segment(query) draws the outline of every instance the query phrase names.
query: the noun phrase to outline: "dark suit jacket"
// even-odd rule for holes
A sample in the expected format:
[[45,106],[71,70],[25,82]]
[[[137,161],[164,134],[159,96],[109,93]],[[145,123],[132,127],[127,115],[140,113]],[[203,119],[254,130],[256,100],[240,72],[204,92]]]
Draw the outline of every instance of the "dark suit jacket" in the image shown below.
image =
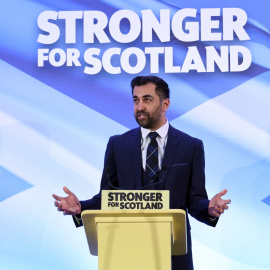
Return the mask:
[[[204,151],[202,141],[192,137],[170,126],[168,133],[168,138],[162,165],[166,166],[166,170],[161,171],[159,180],[165,175],[164,182],[152,187],[155,189],[170,190],[170,209],[184,209],[191,215],[198,220],[210,226],[215,226],[216,222],[211,221],[208,212],[208,206],[209,202],[205,188],[204,159]],[[141,173],[142,169],[141,138],[141,133],[140,128],[136,128],[121,135],[117,135],[110,138],[105,155],[104,168],[101,183],[101,190],[106,189],[111,189],[108,183],[106,167],[110,169],[110,181],[113,185],[123,189],[128,189],[130,190],[139,188],[143,186]],[[188,228],[188,254],[183,256],[172,256],[172,269],[179,269],[188,270],[193,269],[192,260],[190,235],[190,231]],[[81,201],[82,210],[100,209],[101,205],[101,192],[88,201]],[[188,218],[186,227],[190,228]]]

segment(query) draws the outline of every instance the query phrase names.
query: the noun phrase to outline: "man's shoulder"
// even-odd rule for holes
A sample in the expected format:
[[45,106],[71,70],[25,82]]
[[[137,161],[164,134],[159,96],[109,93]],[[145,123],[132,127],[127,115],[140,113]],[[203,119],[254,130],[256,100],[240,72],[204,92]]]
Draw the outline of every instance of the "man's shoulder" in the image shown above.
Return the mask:
[[136,136],[141,134],[140,127],[137,128],[133,129],[132,129],[122,134],[114,135],[110,137],[110,140],[123,140],[132,136]]
[[[173,127],[173,126],[170,125],[169,127],[168,136],[171,137],[178,137],[179,139],[188,143],[188,142],[199,143],[201,142],[201,140]],[[141,136],[141,131],[139,126],[138,128],[132,129],[122,134],[116,135],[110,137],[110,140],[114,141],[118,141],[123,142],[132,136],[139,137]]]
[[170,125],[168,134],[170,135],[168,136],[176,136],[180,138],[178,139],[184,140],[182,141],[197,143],[202,142],[201,140],[186,133],[182,131],[177,129]]

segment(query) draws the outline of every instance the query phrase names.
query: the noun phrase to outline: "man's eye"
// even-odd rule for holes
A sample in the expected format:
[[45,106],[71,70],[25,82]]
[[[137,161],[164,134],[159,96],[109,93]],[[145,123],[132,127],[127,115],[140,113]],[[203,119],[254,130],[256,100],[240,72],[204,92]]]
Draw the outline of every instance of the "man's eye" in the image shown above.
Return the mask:
[[136,103],[139,101],[137,99],[133,99],[133,102]]

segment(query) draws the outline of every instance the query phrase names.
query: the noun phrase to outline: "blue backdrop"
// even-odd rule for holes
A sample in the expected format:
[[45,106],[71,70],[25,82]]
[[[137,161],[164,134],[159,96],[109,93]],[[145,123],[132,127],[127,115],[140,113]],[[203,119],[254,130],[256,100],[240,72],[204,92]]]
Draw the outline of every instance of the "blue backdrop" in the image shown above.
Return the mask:
[[[9,0],[1,3],[0,18],[1,39],[0,48],[0,209],[1,216],[0,231],[0,268],[12,270],[61,269],[97,269],[97,258],[90,256],[83,229],[76,229],[70,217],[65,217],[57,212],[53,205],[52,193],[63,194],[62,187],[67,186],[81,199],[87,199],[98,192],[104,153],[109,136],[122,133],[136,126],[133,116],[130,81],[136,75],[123,72],[114,76],[102,69],[97,75],[84,74],[84,65],[76,67],[53,67],[47,64],[43,67],[37,67],[37,50],[43,48],[77,48],[82,52],[91,47],[103,49],[114,47],[125,49],[132,46],[145,48],[139,39],[129,44],[113,42],[109,44],[84,44],[79,37],[76,44],[65,44],[62,32],[58,43],[47,46],[36,41],[41,32],[37,23],[38,17],[44,11],[100,10],[110,16],[120,9],[128,9],[140,14],[140,10],[150,9],[158,16],[160,9],[169,9],[172,14],[183,8],[196,8],[199,21],[201,8],[241,8],[248,14],[248,21],[244,28],[251,39],[246,41],[193,42],[191,46],[197,46],[205,62],[203,47],[213,45],[219,50],[220,46],[243,45],[252,53],[252,65],[244,72],[226,72],[200,73],[193,71],[186,73],[165,73],[162,58],[158,75],[168,81],[171,91],[171,104],[168,117],[173,126],[204,141],[206,156],[206,176],[209,198],[226,187],[233,203],[214,230],[191,219],[195,269],[229,270],[261,270],[270,268],[269,252],[270,190],[270,119],[270,55],[269,51],[270,43],[270,6],[268,0],[246,1],[234,0],[220,1],[189,1],[163,0],[137,1],[37,0]],[[183,59],[189,44],[172,39],[166,46],[174,47],[174,60]],[[157,38],[149,46],[164,46]],[[149,62],[140,74],[149,75]],[[82,37],[82,30],[78,23],[77,36]],[[119,59],[113,58],[113,65],[119,64]],[[65,29],[63,23],[59,29]],[[123,29],[129,25],[124,23]]]

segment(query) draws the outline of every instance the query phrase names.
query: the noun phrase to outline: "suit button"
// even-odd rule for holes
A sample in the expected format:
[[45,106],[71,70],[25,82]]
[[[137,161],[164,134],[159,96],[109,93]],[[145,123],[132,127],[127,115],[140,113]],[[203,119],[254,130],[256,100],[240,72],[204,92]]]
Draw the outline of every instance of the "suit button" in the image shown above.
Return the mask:
[[153,183],[153,180],[151,178],[150,183]]

